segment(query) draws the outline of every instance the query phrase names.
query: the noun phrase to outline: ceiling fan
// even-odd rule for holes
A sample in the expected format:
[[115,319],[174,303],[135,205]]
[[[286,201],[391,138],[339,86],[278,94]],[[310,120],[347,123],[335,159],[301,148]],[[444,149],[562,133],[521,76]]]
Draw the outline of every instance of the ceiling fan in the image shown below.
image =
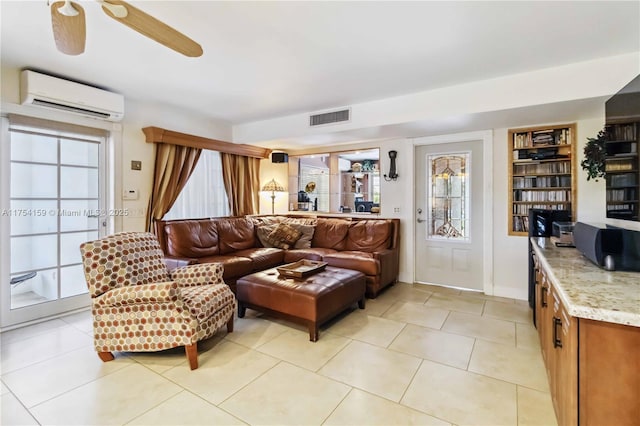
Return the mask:
[[[155,41],[188,57],[200,57],[203,53],[202,47],[197,43],[188,37],[148,14],[121,0],[96,0],[101,6],[106,15]],[[52,0],[51,5],[52,28],[57,49],[61,52],[70,55],[78,55],[84,52],[85,48],[86,30],[84,9],[77,3],[72,1],[60,1]]]

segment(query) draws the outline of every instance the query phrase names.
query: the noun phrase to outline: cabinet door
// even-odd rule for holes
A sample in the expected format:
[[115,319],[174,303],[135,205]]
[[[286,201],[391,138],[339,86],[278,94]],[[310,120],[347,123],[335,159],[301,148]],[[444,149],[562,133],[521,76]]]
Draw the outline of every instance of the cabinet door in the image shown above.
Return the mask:
[[640,328],[636,327],[584,319],[580,319],[580,351],[579,360],[580,382],[580,425],[640,425]]
[[544,269],[540,268],[538,273],[540,282],[537,294],[537,304],[539,328],[538,328],[542,354],[549,374],[549,355],[553,348],[552,343],[549,338],[552,320],[551,310],[549,307],[549,283]]
[[556,413],[559,425],[577,425],[578,418],[577,393],[578,374],[577,363],[577,320],[569,315],[553,288],[553,313],[551,334],[554,350],[554,380],[552,391],[555,395]]

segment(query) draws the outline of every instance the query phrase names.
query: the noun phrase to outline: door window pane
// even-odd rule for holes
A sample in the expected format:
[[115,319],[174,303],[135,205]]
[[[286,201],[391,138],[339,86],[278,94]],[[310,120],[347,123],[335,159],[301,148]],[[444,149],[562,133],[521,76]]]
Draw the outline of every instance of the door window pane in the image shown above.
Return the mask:
[[96,143],[73,140],[63,139],[60,141],[61,153],[61,164],[70,165],[88,166],[93,167],[98,167],[98,151],[99,145]]
[[98,169],[91,169],[80,167],[67,167],[61,166],[61,198],[98,198]]
[[11,237],[11,269],[12,273],[19,273],[56,266],[58,259],[57,237],[54,233],[53,235],[42,235],[18,237]]
[[88,288],[85,280],[83,267],[82,264],[60,268],[61,278],[61,298],[73,296],[80,294],[88,293]]
[[57,138],[25,133],[13,133],[11,137],[11,161],[23,161],[57,164]]
[[471,154],[468,152],[464,153],[427,155],[428,175],[428,214],[427,239],[443,239],[461,241],[468,241],[470,236],[469,219],[470,158]]
[[10,192],[12,198],[57,198],[57,167],[48,165],[21,163],[11,163],[11,188]]
[[99,224],[96,216],[99,212],[99,205],[98,200],[83,200],[60,200],[60,231],[64,232],[71,231],[76,231],[97,230]]
[[11,200],[10,204],[11,210],[11,235],[38,234],[56,232],[57,228],[57,200]]
[[80,244],[87,241],[98,239],[97,231],[92,232],[88,232],[66,233],[60,234],[60,243],[61,247],[60,250],[61,254],[60,265],[67,265],[81,263],[82,259],[79,248]]
[[28,274],[12,274],[11,278],[15,283],[11,285],[11,309],[15,309],[33,304],[56,300],[57,298],[57,268],[53,269],[43,270]]

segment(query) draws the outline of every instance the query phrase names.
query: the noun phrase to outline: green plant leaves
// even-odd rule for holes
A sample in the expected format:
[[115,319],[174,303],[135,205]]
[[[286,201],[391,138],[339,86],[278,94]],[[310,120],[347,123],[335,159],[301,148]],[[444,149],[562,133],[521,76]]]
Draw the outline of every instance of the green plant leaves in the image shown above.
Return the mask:
[[584,159],[580,164],[583,170],[587,171],[587,180],[593,179],[597,182],[599,178],[604,178],[606,174],[605,167],[605,162],[607,153],[606,148],[607,132],[603,129],[598,134],[596,138],[587,138],[588,141],[584,149]]

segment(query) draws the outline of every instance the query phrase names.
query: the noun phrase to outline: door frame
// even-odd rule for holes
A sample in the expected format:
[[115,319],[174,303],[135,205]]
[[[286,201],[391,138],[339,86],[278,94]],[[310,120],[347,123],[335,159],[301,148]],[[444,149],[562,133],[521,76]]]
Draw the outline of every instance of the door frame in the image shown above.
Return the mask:
[[[493,130],[481,131],[460,133],[416,138],[412,139],[413,145],[414,191],[417,186],[418,174],[415,168],[415,160],[419,146],[475,141],[482,141],[483,154],[481,159],[483,167],[483,221],[482,225],[483,233],[483,276],[482,280],[484,295],[494,295],[493,268],[493,171]],[[416,283],[416,264],[415,260],[418,235],[414,231],[413,236],[413,282]],[[415,228],[417,217],[416,211],[415,198],[412,193],[413,207],[411,228]]]
[[[102,173],[99,178],[105,182],[101,188],[105,211],[122,208],[121,198],[116,197],[116,193],[122,193],[122,183],[115,181],[114,177],[121,174],[122,167],[117,158],[121,158],[122,127],[121,123],[99,122],[95,120],[73,117],[63,113],[60,117],[47,111],[32,111],[20,105],[7,104],[7,113],[14,113],[31,117],[102,129],[106,130],[108,134],[101,145],[101,165]],[[10,307],[10,289],[9,282],[10,258],[6,255],[1,255],[0,263],[0,332],[37,323],[90,308],[90,300],[87,294],[72,296],[61,302],[57,299],[64,307],[63,312],[52,303],[48,302],[28,306],[12,311]],[[9,209],[10,177],[10,167],[0,167],[0,209]],[[4,113],[0,118],[0,157],[9,162],[9,119]],[[122,216],[106,216],[99,219],[106,221],[105,235],[122,229]],[[10,222],[8,217],[0,217],[0,244],[6,247],[10,237]],[[34,319],[33,313],[39,314]]]

